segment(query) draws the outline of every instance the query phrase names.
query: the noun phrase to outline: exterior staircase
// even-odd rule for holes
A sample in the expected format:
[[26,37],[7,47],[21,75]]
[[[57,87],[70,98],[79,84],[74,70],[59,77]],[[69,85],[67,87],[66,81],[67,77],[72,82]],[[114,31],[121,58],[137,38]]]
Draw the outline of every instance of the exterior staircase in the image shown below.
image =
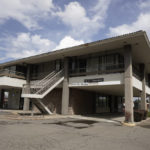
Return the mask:
[[35,84],[27,84],[23,85],[23,89],[22,94],[21,96],[25,98],[30,98],[30,99],[37,108],[43,113],[52,114],[52,112],[48,109],[50,108],[46,107],[42,101],[43,98],[49,93],[64,80],[64,73],[63,69],[59,71],[54,71],[47,75],[46,77],[39,81],[34,83]]

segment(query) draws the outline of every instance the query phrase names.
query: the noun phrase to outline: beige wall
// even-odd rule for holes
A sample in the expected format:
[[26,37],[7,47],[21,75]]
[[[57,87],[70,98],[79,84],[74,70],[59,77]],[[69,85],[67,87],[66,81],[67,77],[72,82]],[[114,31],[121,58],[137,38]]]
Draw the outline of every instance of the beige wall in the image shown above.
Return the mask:
[[[82,86],[86,86],[90,85],[88,86],[95,85],[113,85],[124,84],[124,73],[112,73],[112,74],[96,75],[83,76],[77,77],[73,77],[69,78],[69,87]],[[84,79],[94,79],[97,78],[103,78],[104,80],[103,82],[91,83],[86,83],[85,84]]]
[[26,84],[26,80],[14,78],[3,76],[4,77],[0,77],[0,85],[2,86],[6,86],[15,87],[22,88],[23,84]]

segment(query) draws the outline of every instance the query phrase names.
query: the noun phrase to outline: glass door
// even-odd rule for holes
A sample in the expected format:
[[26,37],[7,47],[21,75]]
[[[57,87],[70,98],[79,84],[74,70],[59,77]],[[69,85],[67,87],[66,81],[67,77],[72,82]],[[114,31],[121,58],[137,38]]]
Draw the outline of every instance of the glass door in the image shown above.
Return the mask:
[[103,113],[110,112],[110,110],[109,97],[107,96],[101,96],[97,95],[96,98],[96,113]]

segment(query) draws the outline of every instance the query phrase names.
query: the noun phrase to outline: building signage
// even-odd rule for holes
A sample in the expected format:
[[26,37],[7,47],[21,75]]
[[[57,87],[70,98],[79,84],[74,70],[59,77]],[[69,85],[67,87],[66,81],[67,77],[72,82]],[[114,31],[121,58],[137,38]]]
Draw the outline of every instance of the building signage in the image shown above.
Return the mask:
[[84,79],[84,82],[89,83],[102,82],[104,81],[104,78],[96,78],[94,79]]

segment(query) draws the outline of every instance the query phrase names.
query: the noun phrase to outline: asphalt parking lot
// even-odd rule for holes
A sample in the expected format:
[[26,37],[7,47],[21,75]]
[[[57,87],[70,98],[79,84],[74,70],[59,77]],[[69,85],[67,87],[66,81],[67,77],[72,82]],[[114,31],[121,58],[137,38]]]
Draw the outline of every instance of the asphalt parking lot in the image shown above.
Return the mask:
[[84,120],[80,119],[63,118],[56,119],[36,120],[10,120],[0,119],[0,150],[111,150],[150,150],[150,120],[140,125],[133,127],[129,127],[123,126],[117,123],[109,123],[97,121]]

